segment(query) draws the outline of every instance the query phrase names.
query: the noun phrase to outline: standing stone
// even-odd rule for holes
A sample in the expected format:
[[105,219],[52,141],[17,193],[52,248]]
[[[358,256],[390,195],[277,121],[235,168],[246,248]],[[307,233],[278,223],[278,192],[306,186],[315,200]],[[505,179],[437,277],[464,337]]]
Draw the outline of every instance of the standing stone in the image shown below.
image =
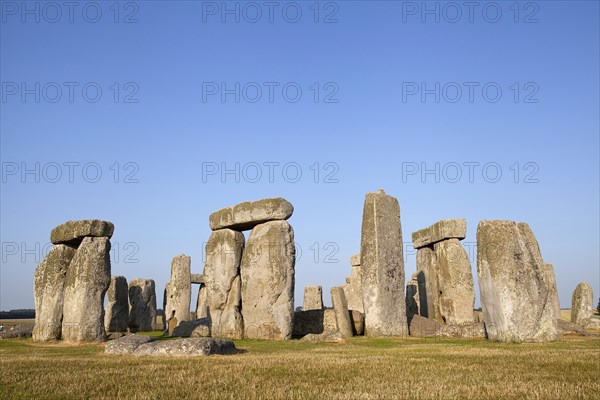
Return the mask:
[[351,272],[349,277],[347,278],[348,284],[343,286],[349,309],[358,311],[364,313],[362,290],[362,285],[360,261],[360,253],[351,257],[350,264],[351,262]]
[[323,310],[323,332],[328,333],[334,333],[338,332],[338,327],[337,323],[334,309],[330,308],[327,308]]
[[63,313],[64,293],[64,287],[66,275],[71,261],[76,253],[76,249],[67,245],[58,244],[52,247],[48,254],[35,270],[34,279],[35,323],[32,335],[34,341],[39,341],[58,340],[61,336],[61,329]]
[[209,216],[209,225],[212,231],[227,228],[242,231],[251,229],[257,225],[267,222],[277,220],[287,220],[292,214],[294,209],[291,203],[282,198],[268,198],[252,202],[245,202],[216,211]]
[[155,284],[154,280],[138,278],[131,281],[129,285],[129,297],[130,305],[129,327],[131,332],[146,331],[151,331],[156,330],[156,299]]
[[344,338],[352,337],[353,335],[352,323],[350,317],[343,289],[340,287],[333,287],[330,291],[338,330]]
[[107,293],[108,301],[105,314],[104,323],[106,332],[126,332],[129,324],[129,315],[128,284],[126,278],[123,276],[112,276],[110,284]]
[[242,312],[244,324],[244,338],[283,339],[291,339],[293,325],[295,250],[293,228],[285,221],[271,221],[257,226],[252,229],[243,254],[241,266],[242,292]]
[[168,333],[168,328],[169,320],[172,316],[172,311],[170,310],[171,306],[168,301],[169,297],[169,288],[170,284],[168,281],[165,285],[165,288],[163,294],[163,315],[162,319],[164,331]]
[[71,262],[66,277],[63,313],[62,336],[66,341],[98,341],[105,340],[104,317],[104,297],[109,286],[111,277],[110,250],[110,240],[106,237],[84,237]]
[[304,290],[304,298],[303,311],[315,310],[319,310],[323,309],[322,286],[306,286]]
[[593,288],[586,282],[580,282],[577,286],[573,293],[572,298],[571,318],[571,322],[584,327],[588,325],[592,317]]
[[439,303],[441,315],[445,323],[461,325],[473,323],[473,312],[475,299],[475,295],[471,267],[467,253],[460,243],[458,239],[448,239],[434,244],[438,268],[438,289],[440,293]]
[[207,290],[204,284],[200,286],[197,298],[196,315],[196,319],[200,319],[208,317]]
[[443,321],[440,310],[440,304],[437,272],[437,258],[432,245],[427,247],[418,248],[416,257],[417,275],[417,279],[419,287],[420,315],[426,318],[434,319],[441,322]]
[[176,317],[178,323],[189,320],[190,318],[191,290],[191,257],[182,254],[174,257],[171,266],[171,279],[168,288],[168,292],[167,309],[169,313],[166,317],[167,321],[173,317]]
[[560,304],[555,276],[554,270],[552,264],[545,264],[546,271],[547,275],[547,278],[550,283],[551,287],[550,286],[551,294],[550,299],[552,303],[556,310],[557,319],[560,319],[561,313]]
[[408,281],[406,288],[406,306],[407,318],[409,325],[411,320],[414,315],[420,315],[419,312],[420,301],[419,298],[419,289],[418,284],[417,275],[416,272],[413,276],[412,280]]
[[239,339],[243,338],[243,324],[241,312],[241,293],[240,266],[245,239],[243,233],[229,229],[221,229],[212,232],[206,247],[206,261],[204,269],[207,297],[207,302],[212,336]]
[[370,336],[406,336],[408,332],[405,308],[403,246],[400,218],[400,210],[398,201],[393,197],[386,195],[382,189],[375,193],[367,193],[364,205],[362,227],[361,250],[361,268],[363,303],[365,314],[365,335]]
[[178,321],[176,317],[173,317],[169,319],[168,326],[168,335],[171,336],[172,336],[174,331],[178,325]]
[[558,339],[556,307],[552,303],[552,290],[538,244],[528,224],[510,221],[480,221],[477,231],[477,267],[482,307],[488,339],[506,342],[538,342]]

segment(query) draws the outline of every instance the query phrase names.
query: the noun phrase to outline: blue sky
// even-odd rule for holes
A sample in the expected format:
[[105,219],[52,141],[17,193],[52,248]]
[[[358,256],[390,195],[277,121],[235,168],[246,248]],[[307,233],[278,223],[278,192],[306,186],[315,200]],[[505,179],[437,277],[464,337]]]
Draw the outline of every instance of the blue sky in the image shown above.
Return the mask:
[[[0,309],[33,307],[33,272],[49,241],[50,229],[66,220],[96,218],[114,222],[112,273],[132,278],[140,277],[156,279],[160,304],[172,257],[182,253],[192,256],[192,272],[202,272],[203,245],[209,237],[208,216],[213,211],[242,201],[281,196],[295,204],[292,223],[299,254],[296,266],[296,305],[301,305],[304,285],[321,284],[327,289],[343,283],[350,270],[349,258],[359,250],[364,193],[382,188],[400,201],[404,242],[409,246],[412,232],[444,218],[467,218],[466,246],[473,247],[478,220],[507,219],[528,222],[537,238],[545,261],[554,264],[562,307],[569,307],[572,290],[585,279],[600,296],[599,221],[599,5],[597,1],[476,2],[471,14],[462,2],[343,1],[333,2],[276,2],[271,18],[265,2],[202,2],[180,1],[80,2],[70,10],[60,3],[2,1],[0,34],[1,110],[0,121],[2,158]],[[405,267],[407,278],[415,271],[415,253],[407,246]]]

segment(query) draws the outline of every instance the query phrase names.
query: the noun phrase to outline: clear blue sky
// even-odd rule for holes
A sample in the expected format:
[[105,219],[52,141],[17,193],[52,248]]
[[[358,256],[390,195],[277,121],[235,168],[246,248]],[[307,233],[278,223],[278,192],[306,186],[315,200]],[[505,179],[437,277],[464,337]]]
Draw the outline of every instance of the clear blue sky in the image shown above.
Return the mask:
[[[226,2],[229,10],[239,9],[239,22],[218,2],[165,1],[115,2],[81,2],[71,10],[41,3],[2,1],[0,30],[2,95],[0,123],[2,164],[0,309],[33,307],[33,272],[53,227],[69,219],[99,218],[115,222],[112,273],[156,280],[160,305],[172,257],[182,253],[192,256],[192,272],[201,273],[203,246],[210,234],[208,215],[217,209],[245,201],[282,195],[296,206],[291,222],[300,251],[296,266],[296,305],[301,305],[304,285],[323,284],[327,304],[329,288],[343,283],[350,271],[349,258],[359,250],[364,193],[382,188],[400,201],[404,241],[409,245],[412,232],[444,218],[465,217],[468,223],[467,246],[473,246],[479,219],[507,219],[528,222],[535,233],[545,261],[554,264],[562,307],[569,307],[571,292],[582,279],[593,285],[596,300],[599,295],[599,7],[597,1],[480,2],[471,10],[458,3],[415,2],[387,1],[291,2],[279,2],[270,12],[268,4]],[[405,269],[408,278],[415,270],[415,254],[407,248]],[[222,167],[233,171],[239,164],[239,183],[234,172],[221,177]],[[421,176],[422,167],[433,170],[439,162],[439,172]],[[469,164],[475,172],[470,182]]]

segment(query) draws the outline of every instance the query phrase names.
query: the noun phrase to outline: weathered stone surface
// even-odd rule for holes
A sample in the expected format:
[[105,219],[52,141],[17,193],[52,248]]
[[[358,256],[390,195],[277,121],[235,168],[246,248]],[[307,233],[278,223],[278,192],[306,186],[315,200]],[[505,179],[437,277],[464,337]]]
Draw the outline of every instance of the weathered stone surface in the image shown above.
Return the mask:
[[286,221],[272,221],[254,227],[249,237],[242,259],[241,268],[242,290],[242,310],[245,338],[284,339],[289,339],[292,333],[293,325],[295,249],[294,242],[294,236],[292,228]]
[[39,341],[56,340],[60,339],[63,313],[64,293],[64,286],[67,272],[70,264],[76,252],[75,248],[65,245],[60,244],[52,247],[48,254],[35,270],[34,277],[35,326],[33,330],[33,341]]
[[439,331],[443,325],[435,319],[430,318],[426,318],[418,315],[414,315],[410,322],[410,336],[417,337],[425,338],[430,337],[436,337]]
[[477,231],[477,265],[482,307],[488,337],[492,340],[507,342],[533,342],[558,340],[556,307],[553,305],[551,284],[536,240],[528,224],[509,221],[480,221]]
[[419,299],[420,303],[419,307],[420,315],[426,318],[431,318],[443,322],[440,310],[440,304],[438,282],[438,278],[437,257],[432,247],[424,247],[417,250],[416,260],[417,272],[417,278],[419,289]]
[[[168,336],[172,336],[173,334],[173,333],[178,325],[178,321],[176,317],[174,315],[173,317],[169,319],[168,326]],[[185,323],[185,321],[181,323]]]
[[117,332],[126,332],[129,324],[129,293],[128,284],[126,278],[123,276],[112,276],[107,293],[108,301],[105,313],[104,323],[106,332],[116,333]]
[[156,297],[155,284],[154,280],[138,278],[131,281],[129,285],[129,297],[130,305],[129,328],[131,332],[146,331],[151,331],[156,330]]
[[211,214],[209,218],[209,227],[213,230],[228,228],[240,231],[252,229],[257,225],[276,220],[286,220],[293,214],[293,205],[283,198],[267,198],[261,200],[250,202],[244,202],[231,207],[224,208]]
[[323,311],[323,332],[338,332],[338,328],[334,310],[332,308],[328,308]]
[[460,243],[458,239],[450,239],[437,242],[434,246],[438,271],[438,289],[440,293],[439,298],[440,313],[445,323],[450,324],[468,324],[473,322],[473,312],[475,299],[475,295],[471,267],[467,253]]
[[207,294],[207,290],[205,285],[201,285],[199,289],[197,298],[196,315],[196,319],[208,318],[209,312],[208,314]]
[[433,244],[440,241],[448,239],[456,239],[463,240],[466,236],[466,219],[444,219],[428,227],[412,233],[413,247],[416,249]]
[[360,265],[356,266],[352,266],[350,276],[346,279],[348,284],[342,286],[345,294],[349,309],[358,311],[362,313],[364,312],[362,293],[362,281],[361,274]]
[[205,278],[203,274],[191,274],[191,283],[194,284],[204,284],[205,282]]
[[240,266],[245,239],[243,233],[228,229],[220,229],[212,232],[206,246],[206,260],[204,271],[206,283],[207,301],[212,337],[222,337],[239,339],[243,338],[243,324],[241,312],[241,291]]
[[134,334],[132,335],[127,335],[110,341],[106,344],[105,349],[105,353],[110,354],[130,354],[134,352],[140,345],[151,342],[156,340],[150,336]]
[[71,262],[66,276],[63,312],[62,338],[69,341],[97,341],[105,339],[104,318],[104,310],[103,305],[104,297],[109,286],[111,277],[110,250],[110,240],[106,237],[85,237],[76,252]]
[[571,322],[560,319],[558,319],[557,324],[558,330],[560,335],[566,335],[570,334],[582,336],[593,336],[593,334],[587,331],[578,325]]
[[485,327],[483,323],[471,323],[462,325],[452,324],[442,325],[437,333],[437,337],[442,338],[461,338],[465,339],[486,338]]
[[297,311],[294,313],[293,332],[292,336],[295,338],[300,338],[310,333],[318,334],[323,333],[324,329],[323,321],[325,309],[318,309],[314,310]]
[[195,356],[224,355],[236,354],[237,350],[233,341],[227,339],[205,338],[187,338],[165,341],[156,341],[140,345],[132,354],[136,356]]
[[165,310],[166,320],[168,321],[173,317],[177,318],[178,323],[189,320],[190,314],[191,292],[191,257],[182,254],[174,257],[171,266],[171,278],[168,285],[167,292],[168,297]]
[[560,307],[560,303],[557,288],[556,280],[553,265],[547,263],[544,265],[547,276],[547,278],[550,284],[550,291],[551,289],[550,299],[552,303],[556,310],[556,314],[560,319],[561,312]]
[[350,315],[344,293],[343,289],[340,287],[332,287],[330,291],[334,311],[336,319],[336,323],[338,327],[338,331],[341,333],[342,337],[348,338],[353,336],[352,321],[351,323]]
[[361,244],[361,270],[363,301],[365,316],[365,335],[370,336],[406,336],[408,331],[405,306],[404,283],[404,268],[399,204],[397,200],[393,197],[387,195],[381,190],[375,193],[367,193],[364,205]]
[[344,340],[343,335],[339,332],[331,332],[327,331],[320,334],[316,334],[312,333],[306,335],[302,337],[301,341],[317,342],[340,342]]
[[353,334],[356,335],[363,335],[364,333],[364,317],[362,313],[356,310],[350,310],[350,314],[352,326]]
[[110,222],[99,220],[80,220],[78,221],[69,221],[54,228],[51,232],[51,242],[54,244],[69,244],[77,246],[80,244],[84,237],[106,237],[110,239],[112,237],[114,230],[114,225]]
[[351,266],[360,266],[361,262],[361,258],[360,253],[351,256],[350,261]]
[[580,282],[577,286],[573,293],[572,297],[571,320],[570,321],[583,327],[587,326],[593,314],[592,310],[593,294],[593,288],[586,282]]
[[[171,336],[176,337],[189,337],[193,336],[194,331],[196,331],[198,327],[205,327],[201,330],[204,330],[208,333],[210,333],[210,322],[208,318],[199,319],[188,321],[184,321],[172,330]],[[208,336],[207,334],[202,336]]]
[[319,310],[323,309],[322,286],[306,286],[304,289],[304,300],[303,309],[304,311],[315,310]]
[[407,282],[406,291],[406,306],[407,320],[410,325],[410,321],[414,315],[420,315],[419,308],[420,304],[419,295],[418,285],[417,274],[414,274],[412,279]]

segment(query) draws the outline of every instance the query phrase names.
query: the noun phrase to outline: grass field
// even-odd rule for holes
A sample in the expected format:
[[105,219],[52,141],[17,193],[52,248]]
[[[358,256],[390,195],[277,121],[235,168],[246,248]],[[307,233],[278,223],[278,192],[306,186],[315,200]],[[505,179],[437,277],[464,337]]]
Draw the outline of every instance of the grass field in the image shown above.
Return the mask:
[[356,337],[344,343],[308,343],[302,342],[236,341],[236,346],[245,351],[239,355],[192,358],[165,358],[104,355],[102,345],[70,345],[63,343],[35,343],[28,339],[0,340],[0,398],[145,398],[294,399],[389,399],[393,398],[422,399],[506,399],[600,399],[600,337],[563,337],[559,342],[539,344],[502,344],[483,340],[375,339]]

